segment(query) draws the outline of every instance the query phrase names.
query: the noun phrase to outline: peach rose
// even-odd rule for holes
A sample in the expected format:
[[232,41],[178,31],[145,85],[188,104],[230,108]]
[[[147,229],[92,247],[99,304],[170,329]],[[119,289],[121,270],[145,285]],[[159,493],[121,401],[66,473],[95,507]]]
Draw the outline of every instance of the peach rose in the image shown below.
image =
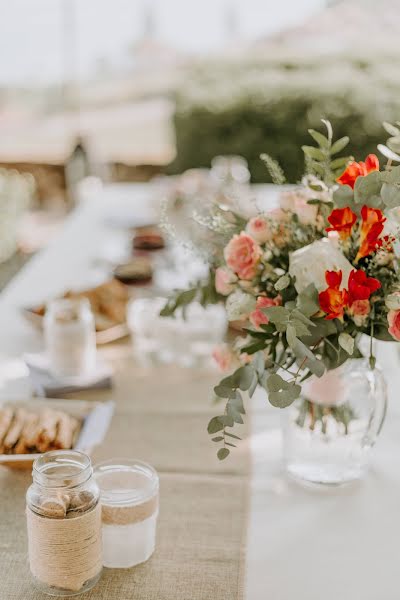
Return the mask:
[[396,340],[400,341],[400,310],[390,310],[388,313],[387,317],[389,325],[388,331],[392,336]]
[[264,308],[281,305],[282,301],[281,297],[271,298],[263,296],[258,296],[256,303],[256,309],[251,313],[249,317],[250,321],[255,328],[259,328],[263,324],[268,324],[269,320],[262,310]]
[[257,270],[257,266],[260,260],[262,253],[260,246],[256,243],[254,239],[245,232],[242,232],[238,235],[234,235],[225,248],[224,255],[227,265],[238,275],[240,279],[251,280],[256,274]]
[[216,268],[215,277],[215,287],[217,292],[222,295],[226,296],[230,294],[234,289],[234,283],[236,279],[235,275],[228,269],[223,267]]
[[358,326],[361,327],[365,325],[369,314],[371,309],[370,303],[368,299],[363,300],[355,300],[352,304],[350,309],[351,315],[352,313],[354,323]]
[[248,223],[246,229],[247,233],[259,244],[263,244],[272,239],[272,233],[269,224],[266,219],[262,216],[256,216],[251,219]]

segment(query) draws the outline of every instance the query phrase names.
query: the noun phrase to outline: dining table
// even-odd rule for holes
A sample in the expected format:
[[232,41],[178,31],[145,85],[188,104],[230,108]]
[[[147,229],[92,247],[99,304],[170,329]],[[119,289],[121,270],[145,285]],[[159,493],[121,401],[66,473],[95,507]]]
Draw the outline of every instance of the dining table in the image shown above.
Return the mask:
[[[144,365],[133,352],[130,338],[103,345],[98,353],[114,369],[114,388],[73,393],[70,398],[114,402],[114,415],[103,443],[94,450],[92,463],[116,457],[137,458],[154,465],[160,476],[160,510],[156,550],[149,562],[130,569],[105,569],[98,585],[82,597],[92,600],[344,600],[399,600],[398,548],[400,537],[400,356],[396,343],[378,343],[377,357],[388,384],[388,412],[383,430],[373,452],[371,469],[362,481],[336,487],[304,486],[286,477],[282,460],[281,410],[270,406],[265,391],[260,389],[246,403],[245,423],[237,429],[242,440],[227,459],[219,462],[207,432],[207,422],[217,409],[212,403],[212,390],[220,375],[212,366]],[[126,183],[106,184],[83,197],[67,218],[58,236],[22,268],[0,294],[0,402],[27,399],[34,405],[36,399],[23,355],[43,351],[43,335],[24,318],[23,308],[35,306],[70,289],[88,288],[110,275],[113,266],[128,253],[132,226],[159,220],[159,195],[152,182],[143,184]],[[25,493],[31,481],[31,472],[0,467],[0,600],[44,600],[33,584],[28,565],[25,511]],[[279,191],[271,184],[254,190],[265,206],[275,205]],[[177,283],[172,276],[171,289]]]

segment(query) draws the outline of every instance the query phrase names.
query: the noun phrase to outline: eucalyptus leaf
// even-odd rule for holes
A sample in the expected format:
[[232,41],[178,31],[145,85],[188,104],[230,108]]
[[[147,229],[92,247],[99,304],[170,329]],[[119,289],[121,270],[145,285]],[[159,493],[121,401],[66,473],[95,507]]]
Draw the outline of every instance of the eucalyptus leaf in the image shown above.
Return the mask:
[[357,177],[354,188],[354,199],[356,203],[361,204],[365,204],[369,205],[369,200],[377,196],[379,197],[382,185],[381,175],[379,171],[374,171],[363,177]]
[[305,316],[300,310],[294,309],[291,315],[291,319],[293,318],[299,320],[306,325],[310,327],[315,327],[315,323]]
[[310,284],[297,296],[297,307],[300,313],[301,313],[307,317],[311,316],[317,313],[320,309],[318,298],[318,292],[314,284]]
[[253,396],[258,384],[258,378],[256,374],[254,373],[252,382],[248,390],[248,393],[251,399],[252,395]]
[[223,430],[223,424],[220,420],[220,417],[216,416],[218,417],[213,417],[208,424],[207,430],[209,434],[213,434]]
[[301,390],[301,386],[297,384],[288,384],[288,388],[275,392],[271,392],[268,397],[269,401],[273,406],[281,408],[285,408],[289,406],[300,396]]
[[383,183],[381,191],[381,196],[384,203],[389,209],[394,208],[400,206],[400,186],[388,183]]
[[253,360],[253,365],[256,370],[259,377],[264,373],[265,367],[264,360],[264,356],[262,352],[258,352],[255,356]]
[[239,368],[233,375],[233,379],[236,385],[243,391],[248,390],[253,380],[254,371],[253,366],[247,365]]
[[277,291],[281,291],[285,289],[290,285],[290,280],[291,282],[290,275],[286,274],[284,275],[278,279],[274,286],[274,287]]
[[272,374],[267,378],[265,383],[267,391],[271,393],[280,391],[281,390],[286,388],[287,387],[287,383],[280,375],[276,374]]
[[296,339],[295,343],[291,346],[294,353],[299,360],[300,360],[304,367],[306,367],[313,372],[316,376],[321,377],[325,371],[325,367],[323,362],[317,358],[315,356],[311,350],[301,341],[298,339]]
[[227,458],[229,456],[230,452],[228,448],[224,447],[225,448],[220,448],[217,453],[217,455],[218,459],[222,461],[223,460]]
[[339,336],[338,341],[340,345],[350,356],[353,355],[355,342],[353,337],[347,333],[346,332],[342,332]]
[[294,325],[290,323],[289,323],[287,327],[286,334],[286,338],[289,345],[292,349],[295,345],[297,340],[297,333]]
[[228,415],[223,415],[218,417],[218,418],[225,427],[232,427],[234,424],[234,420],[231,416],[227,414]]
[[351,187],[347,185],[340,185],[333,193],[333,198],[336,205],[340,208],[344,208],[353,204],[354,200],[354,193]]
[[400,166],[396,166],[391,169],[392,170],[385,171],[381,173],[381,178],[383,182],[391,184],[400,184]]
[[294,329],[297,337],[301,337],[310,336],[310,331],[306,325],[301,321],[297,319],[291,318],[291,319],[289,323],[288,328],[292,326]]
[[220,384],[214,387],[214,392],[218,397],[223,398],[234,398],[236,393],[235,390],[230,387]]
[[283,307],[277,306],[273,306],[275,307],[270,307],[262,309],[262,310],[266,315],[269,319],[269,320],[275,324],[283,324],[287,322],[290,314],[290,311]]

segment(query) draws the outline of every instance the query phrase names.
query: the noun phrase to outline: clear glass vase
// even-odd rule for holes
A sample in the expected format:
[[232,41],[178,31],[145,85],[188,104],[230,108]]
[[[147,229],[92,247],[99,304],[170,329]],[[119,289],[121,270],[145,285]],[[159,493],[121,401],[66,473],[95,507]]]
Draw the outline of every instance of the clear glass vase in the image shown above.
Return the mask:
[[312,377],[303,384],[302,396],[283,412],[283,431],[284,459],[288,474],[295,479],[315,484],[338,485],[362,478],[368,468],[371,450],[381,430],[386,413],[387,399],[385,380],[380,369],[371,370],[366,359],[348,361],[338,369],[328,372],[320,379]]

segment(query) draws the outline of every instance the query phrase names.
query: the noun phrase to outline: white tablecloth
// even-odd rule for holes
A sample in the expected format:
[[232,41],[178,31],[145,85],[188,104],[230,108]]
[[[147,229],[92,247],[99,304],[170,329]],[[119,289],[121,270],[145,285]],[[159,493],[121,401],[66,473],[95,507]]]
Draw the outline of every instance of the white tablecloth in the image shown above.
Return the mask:
[[[399,374],[400,356],[395,345],[387,344],[379,348],[378,355],[389,382],[389,411],[386,425],[375,451],[371,473],[363,482],[349,487],[326,491],[308,490],[287,481],[282,472],[280,461],[280,445],[279,412],[268,405],[262,393],[255,400],[255,405],[266,408],[252,420],[252,449],[253,461],[250,512],[247,543],[246,598],[252,600],[398,600],[400,596],[398,563],[400,531],[400,378]],[[20,396],[30,392],[25,368],[20,359],[23,352],[32,352],[41,348],[42,338],[21,318],[20,307],[35,304],[68,288],[88,284],[88,277],[94,281],[100,276],[106,261],[117,257],[124,240],[124,234],[110,223],[113,217],[126,222],[134,214],[151,219],[155,209],[151,187],[147,185],[118,184],[106,187],[101,194],[88,199],[70,216],[61,234],[52,245],[31,260],[0,295],[0,397]],[[263,189],[269,205],[276,193],[272,185]]]

